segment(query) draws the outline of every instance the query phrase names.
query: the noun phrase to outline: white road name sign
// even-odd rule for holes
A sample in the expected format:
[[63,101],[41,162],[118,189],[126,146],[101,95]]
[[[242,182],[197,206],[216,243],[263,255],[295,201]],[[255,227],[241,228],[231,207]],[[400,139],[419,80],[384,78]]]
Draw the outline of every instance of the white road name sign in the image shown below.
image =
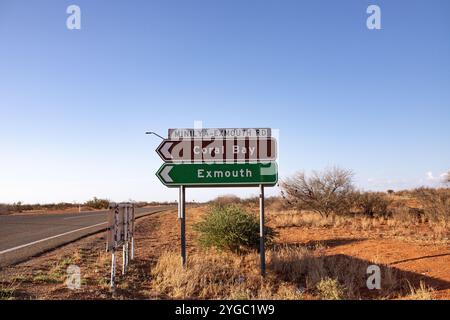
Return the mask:
[[271,137],[271,128],[211,128],[199,129],[179,128],[177,129],[168,129],[168,138],[172,140],[177,139],[189,138],[198,139],[223,138],[259,138],[263,137],[267,138]]

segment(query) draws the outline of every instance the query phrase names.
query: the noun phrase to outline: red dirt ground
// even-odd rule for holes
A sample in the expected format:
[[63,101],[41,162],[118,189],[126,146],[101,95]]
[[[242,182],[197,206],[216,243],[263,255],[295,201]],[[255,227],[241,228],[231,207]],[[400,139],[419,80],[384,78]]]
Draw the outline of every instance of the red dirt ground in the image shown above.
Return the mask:
[[[176,211],[169,211],[148,216],[138,220],[136,227],[136,259],[130,266],[129,272],[125,278],[118,276],[118,288],[113,295],[108,287],[110,255],[105,252],[105,234],[94,235],[49,252],[23,263],[0,270],[0,298],[21,299],[162,299],[166,298],[151,287],[151,267],[155,264],[162,252],[179,249],[179,233]],[[322,228],[286,227],[277,229],[279,233],[278,243],[304,244],[310,246],[320,245],[327,255],[345,255],[352,258],[395,267],[409,281],[416,283],[421,280],[434,289],[433,298],[440,299],[450,299],[450,248],[446,245],[421,244],[398,239],[368,238],[366,233],[356,231],[351,234],[344,228]],[[80,266],[83,279],[81,290],[69,290],[64,283],[65,260]],[[204,210],[200,208],[189,208],[187,214],[187,230],[188,254],[196,249],[191,225]],[[122,261],[119,255],[118,262]],[[42,277],[42,274],[51,276]]]

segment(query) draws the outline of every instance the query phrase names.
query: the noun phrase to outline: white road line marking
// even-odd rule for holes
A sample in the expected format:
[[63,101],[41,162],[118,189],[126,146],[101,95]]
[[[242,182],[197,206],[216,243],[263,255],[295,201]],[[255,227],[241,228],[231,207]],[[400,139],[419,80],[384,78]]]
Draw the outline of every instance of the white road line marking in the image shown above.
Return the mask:
[[103,222],[97,224],[86,227],[85,227],[67,232],[61,234],[38,240],[33,242],[18,246],[8,249],[1,251],[0,250],[0,255],[26,247],[34,245],[38,243],[50,240],[56,238],[60,237],[73,233],[91,228],[105,224],[107,224],[107,222]]
[[86,215],[83,215],[71,217],[63,218],[63,220],[77,219],[80,218],[93,217],[107,215],[105,214],[101,213],[103,214]]

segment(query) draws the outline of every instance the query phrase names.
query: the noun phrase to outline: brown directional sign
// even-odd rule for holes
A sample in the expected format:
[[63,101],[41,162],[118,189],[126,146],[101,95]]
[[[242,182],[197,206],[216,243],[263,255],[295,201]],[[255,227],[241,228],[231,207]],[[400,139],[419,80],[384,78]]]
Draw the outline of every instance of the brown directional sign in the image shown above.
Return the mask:
[[275,138],[247,138],[225,139],[217,138],[215,139],[193,139],[171,140],[164,140],[156,150],[159,156],[166,162],[243,162],[266,161],[272,161],[277,159],[277,145]]

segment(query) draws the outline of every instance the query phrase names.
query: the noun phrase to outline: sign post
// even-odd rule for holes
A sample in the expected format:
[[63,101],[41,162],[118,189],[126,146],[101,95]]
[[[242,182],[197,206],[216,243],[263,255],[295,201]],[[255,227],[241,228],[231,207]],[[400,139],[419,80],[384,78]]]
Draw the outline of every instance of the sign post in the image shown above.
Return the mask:
[[183,268],[186,268],[186,232],[185,227],[186,229],[185,220],[185,186],[180,186],[179,189],[179,201],[180,219],[181,251],[181,260]]
[[181,261],[183,268],[187,266],[186,253],[186,228],[185,191],[186,187],[260,187],[260,261],[261,275],[265,277],[265,239],[264,216],[264,187],[277,185],[278,179],[278,169],[276,161],[277,155],[277,142],[271,135],[271,128],[240,128],[216,129],[210,128],[208,129],[169,129],[168,138],[163,140],[156,150],[164,163],[155,174],[166,187],[179,187],[178,216],[180,223]]
[[265,236],[264,231],[265,233],[264,226],[264,186],[260,185],[260,215],[260,264],[261,274],[264,278],[265,274]]

